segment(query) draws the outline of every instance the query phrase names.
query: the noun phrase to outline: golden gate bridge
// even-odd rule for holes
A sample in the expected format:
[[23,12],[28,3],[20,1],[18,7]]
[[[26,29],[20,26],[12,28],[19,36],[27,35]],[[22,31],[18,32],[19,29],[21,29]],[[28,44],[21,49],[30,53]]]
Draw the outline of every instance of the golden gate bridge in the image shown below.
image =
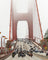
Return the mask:
[[[40,22],[39,11],[38,10],[37,0],[27,0],[25,2],[28,2],[28,4],[26,3],[28,7],[27,9],[27,12],[22,12],[24,10],[23,8],[19,8],[20,5],[24,3],[25,4],[25,3],[23,2],[24,0],[23,1],[21,0],[21,1],[18,0],[11,0],[11,10],[10,10],[9,41],[11,41],[11,42],[13,44],[15,40],[15,44],[14,44],[14,47],[12,51],[8,51],[8,54],[5,51],[3,56],[2,55],[0,59],[2,59],[2,57],[5,59],[6,58],[11,55],[12,52],[14,51],[15,48],[16,48],[16,45],[18,43],[18,39],[20,40],[20,38],[17,37],[17,25],[19,21],[27,21],[27,24],[28,24],[28,29],[29,31],[28,32],[29,32],[29,35],[28,36],[30,36],[28,38],[26,36],[25,41],[26,39],[32,42],[32,44],[34,44],[36,47],[42,50],[42,47],[41,47],[38,42],[35,41],[38,40],[40,41],[41,39],[43,39],[43,33],[42,33],[41,22]],[[4,48],[4,47],[2,47],[2,38],[1,38],[1,46],[0,49],[1,49],[1,53],[2,53],[2,49],[5,49],[6,47]],[[5,39],[7,39],[5,36],[2,36],[2,37],[5,37]],[[5,41],[4,41],[4,44],[5,44]],[[19,10],[21,10],[21,12]],[[11,35],[13,36],[11,37]],[[24,40],[24,38],[22,38]],[[21,3],[21,4],[18,3]],[[17,11],[18,8],[18,11]],[[19,7],[17,8],[17,7]],[[21,1],[22,1],[22,2]],[[18,4],[19,4],[19,5]],[[25,6],[26,6],[26,5]],[[24,7],[24,6],[23,6]],[[25,8],[26,9],[26,8]],[[22,43],[21,44],[22,44]]]

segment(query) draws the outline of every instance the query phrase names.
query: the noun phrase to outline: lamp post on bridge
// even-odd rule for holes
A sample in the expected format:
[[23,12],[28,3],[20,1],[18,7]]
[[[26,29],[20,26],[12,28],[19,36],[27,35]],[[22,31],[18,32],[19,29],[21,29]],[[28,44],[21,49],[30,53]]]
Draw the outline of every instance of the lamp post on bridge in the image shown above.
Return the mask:
[[[5,39],[9,39],[5,37],[7,36],[2,36],[4,39],[4,49],[6,49],[5,46]],[[1,39],[2,39],[2,38],[1,37]]]
[[[5,37],[4,43],[5,41],[7,39],[9,39]],[[5,45],[6,44],[4,44],[4,45]]]
[[1,39],[1,54],[2,52],[2,47],[3,49],[2,42],[2,38],[5,38],[5,36],[2,36]]
[[6,47],[5,49],[6,44],[5,46],[5,40],[9,38],[6,38],[6,36],[3,36],[4,40],[4,44],[5,54],[6,52]]
[[[1,32],[0,33],[1,34]],[[1,38],[1,37],[0,37]],[[2,39],[1,39],[2,40]],[[2,42],[2,41],[1,41]],[[2,45],[2,44],[1,44]]]
[[[1,38],[0,36],[1,40],[1,54],[2,52],[2,47],[3,49],[2,42],[2,38],[4,38],[4,47],[5,45],[5,39],[8,39],[4,36],[2,36]],[[0,33],[1,35],[1,31]]]
[[5,45],[5,39],[9,39],[5,37],[7,36],[3,36],[4,40],[4,47]]
[[[1,54],[2,52],[2,37],[0,37],[1,39]],[[0,33],[1,35],[1,31]]]

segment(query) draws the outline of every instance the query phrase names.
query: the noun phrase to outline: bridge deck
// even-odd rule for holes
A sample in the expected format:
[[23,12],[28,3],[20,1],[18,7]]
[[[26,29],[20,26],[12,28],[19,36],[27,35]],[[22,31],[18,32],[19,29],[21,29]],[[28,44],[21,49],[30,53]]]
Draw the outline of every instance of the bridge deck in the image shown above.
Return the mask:
[[21,58],[23,57],[18,57],[18,55],[16,55],[13,59],[12,56],[11,56],[4,60],[43,60],[35,56],[31,57],[30,57],[26,55],[26,57]]

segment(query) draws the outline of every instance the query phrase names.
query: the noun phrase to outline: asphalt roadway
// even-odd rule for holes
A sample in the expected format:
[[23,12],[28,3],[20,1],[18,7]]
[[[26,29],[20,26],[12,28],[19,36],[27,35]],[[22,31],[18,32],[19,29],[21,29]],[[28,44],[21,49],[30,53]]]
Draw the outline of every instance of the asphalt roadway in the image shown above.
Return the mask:
[[[39,58],[34,55],[31,57],[27,55],[24,57],[18,57],[18,54],[16,55],[15,56],[13,59],[12,55],[10,56],[6,59],[4,60],[43,60]],[[28,50],[29,49],[29,45],[25,44],[22,42],[18,42],[16,46],[18,45],[18,46],[22,45],[23,50],[24,49]],[[23,45],[25,45],[25,47],[23,48]],[[25,48],[26,47],[28,48]]]
[[[48,59],[44,58],[43,58],[40,56],[33,54],[33,56],[31,57],[27,55],[24,57],[18,57],[18,53],[17,55],[15,55],[14,59],[12,56],[12,54],[7,58],[4,60],[48,60]],[[19,48],[22,44],[22,48],[28,50],[29,49],[29,45],[25,44],[22,42],[18,42],[16,46],[19,46]]]
[[11,56],[10,56],[6,59],[4,60],[44,60],[42,59],[41,59],[37,57],[34,55],[31,57],[27,55],[24,57],[18,57],[18,56],[17,54],[14,58]]

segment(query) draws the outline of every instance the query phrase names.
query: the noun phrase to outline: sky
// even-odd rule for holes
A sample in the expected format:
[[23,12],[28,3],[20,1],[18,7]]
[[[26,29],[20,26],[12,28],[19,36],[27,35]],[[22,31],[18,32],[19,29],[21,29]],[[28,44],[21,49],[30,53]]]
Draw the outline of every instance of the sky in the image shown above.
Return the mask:
[[[2,32],[2,34],[0,36],[5,35],[8,39],[9,37],[9,27],[10,15],[10,6],[11,0],[0,0],[0,32]],[[42,28],[43,36],[45,32],[48,28],[48,0],[37,0],[39,12],[40,18]]]
[[42,28],[43,34],[43,36],[48,28],[48,0],[37,0],[38,4],[38,6],[40,17]]

